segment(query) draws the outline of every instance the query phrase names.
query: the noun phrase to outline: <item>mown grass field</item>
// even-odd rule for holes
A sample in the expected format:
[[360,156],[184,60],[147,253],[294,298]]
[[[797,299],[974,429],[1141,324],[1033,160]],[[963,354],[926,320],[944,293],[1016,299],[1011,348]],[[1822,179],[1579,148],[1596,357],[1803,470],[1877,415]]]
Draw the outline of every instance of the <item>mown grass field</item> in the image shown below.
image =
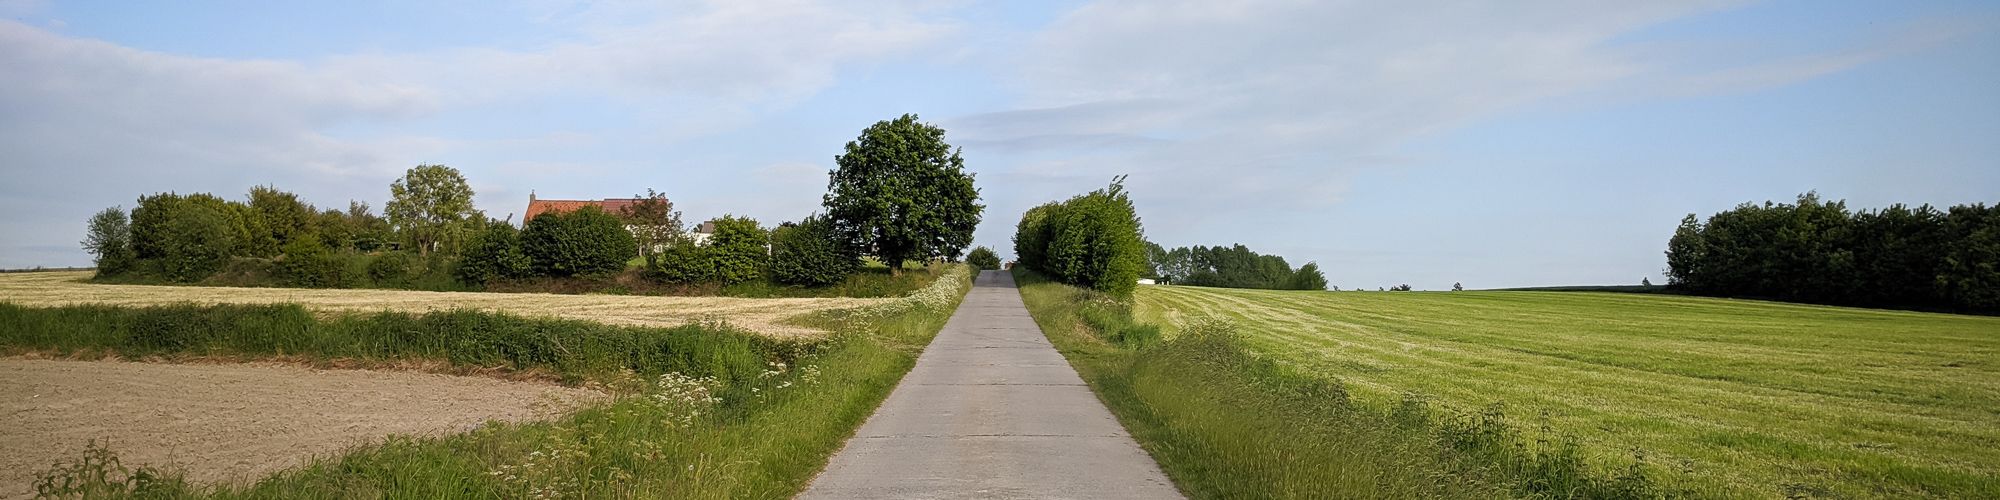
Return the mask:
[[1187,319],[1208,314],[1233,319],[1250,349],[1301,370],[1346,382],[1357,399],[1388,406],[1414,392],[1443,405],[1476,412],[1498,403],[1514,427],[1554,438],[1574,436],[1594,466],[1613,470],[1641,460],[1664,485],[1703,496],[1913,496],[1993,498],[2000,492],[2000,318],[1810,306],[1674,296],[1561,292],[1300,292],[1142,286],[1134,308],[1139,320],[1161,325],[1169,339]]

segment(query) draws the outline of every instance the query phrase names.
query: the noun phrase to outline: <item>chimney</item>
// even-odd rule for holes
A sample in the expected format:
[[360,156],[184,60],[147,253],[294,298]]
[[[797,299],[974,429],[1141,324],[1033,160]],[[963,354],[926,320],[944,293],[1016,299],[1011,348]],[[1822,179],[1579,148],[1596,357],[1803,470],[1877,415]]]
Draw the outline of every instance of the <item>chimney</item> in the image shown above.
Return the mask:
[[529,197],[531,204],[536,201],[536,196],[535,191],[531,189],[530,197]]

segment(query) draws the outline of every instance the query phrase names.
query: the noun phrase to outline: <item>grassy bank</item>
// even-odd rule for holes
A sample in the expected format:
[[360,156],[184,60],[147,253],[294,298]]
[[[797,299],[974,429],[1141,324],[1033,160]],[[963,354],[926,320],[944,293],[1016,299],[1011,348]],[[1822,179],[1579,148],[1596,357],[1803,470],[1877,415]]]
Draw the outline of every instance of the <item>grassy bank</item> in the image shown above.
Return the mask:
[[1587,468],[1600,475],[1617,474],[1643,459],[1645,472],[1660,488],[1708,496],[1791,496],[1991,498],[2000,494],[2000,413],[2000,319],[1994,318],[1657,295],[1568,292],[1306,293],[1178,287],[1146,287],[1137,294],[1137,314],[1173,338],[1186,319],[1217,314],[1236,324],[1247,349],[1315,378],[1343,381],[1363,405],[1392,406],[1414,393],[1436,405],[1474,412],[1497,407],[1497,419],[1538,439],[1577,441]]
[[[808,319],[837,334],[811,343],[774,341],[711,324],[668,329],[610,327],[578,322],[525,320],[489,314],[461,312],[331,319],[314,324],[304,333],[273,326],[313,320],[299,310],[273,306],[259,319],[237,321],[197,306],[118,313],[79,307],[59,310],[1,309],[0,321],[13,322],[17,316],[47,316],[20,322],[35,331],[54,331],[63,315],[123,318],[87,320],[88,340],[6,340],[8,348],[67,351],[103,350],[142,355],[260,352],[348,358],[353,353],[469,365],[517,360],[521,369],[541,369],[613,391],[622,397],[551,422],[489,425],[465,434],[431,438],[395,438],[244,485],[199,486],[169,479],[119,481],[133,475],[96,475],[79,459],[82,471],[48,476],[53,480],[85,478],[76,485],[112,496],[132,496],[134,488],[150,490],[141,496],[237,498],[533,498],[786,498],[798,492],[913,364],[920,347],[937,332],[970,285],[970,275],[959,265],[913,296],[860,309],[821,312]],[[156,332],[225,332],[190,343],[128,347]],[[146,321],[126,318],[163,313],[202,327],[151,328]],[[330,339],[300,343],[286,338],[297,335]],[[371,328],[370,323],[396,322],[389,328]]]
[[1486,498],[1512,496],[1593,497],[1646,497],[1673,493],[1657,486],[1643,469],[1598,470],[1587,465],[1574,441],[1534,439],[1511,427],[1492,409],[1464,412],[1413,398],[1382,405],[1349,397],[1346,385],[1258,356],[1246,348],[1235,324],[1225,320],[1195,320],[1165,340],[1156,326],[1133,322],[1128,303],[1016,271],[1028,308],[1059,349],[1183,491],[1196,498]]

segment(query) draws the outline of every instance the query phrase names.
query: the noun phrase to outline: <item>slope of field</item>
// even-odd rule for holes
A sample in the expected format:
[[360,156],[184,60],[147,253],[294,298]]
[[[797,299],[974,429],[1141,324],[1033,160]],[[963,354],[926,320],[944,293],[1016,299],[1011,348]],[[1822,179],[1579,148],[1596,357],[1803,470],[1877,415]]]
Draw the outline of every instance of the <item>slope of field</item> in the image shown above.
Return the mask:
[[70,361],[0,358],[0,411],[8,421],[0,430],[0,491],[0,499],[32,496],[34,474],[57,462],[77,460],[88,441],[115,448],[126,464],[171,467],[202,483],[243,482],[394,434],[422,436],[462,432],[488,421],[515,421],[553,416],[604,396],[594,391],[544,384],[418,373],[345,370],[325,371],[280,364],[204,364],[172,365],[102,361]]
[[789,319],[818,311],[852,308],[891,301],[896,299],[803,298],[759,299],[713,297],[683,297],[410,291],[398,290],[253,288],[91,284],[84,281],[92,274],[85,272],[0,273],[0,301],[33,307],[85,304],[136,306],[188,303],[210,304],[229,303],[250,304],[299,303],[318,311],[359,312],[393,311],[412,312],[453,309],[480,309],[526,316],[567,318],[633,326],[675,326],[705,318],[722,318],[734,325],[761,333],[780,336],[815,335],[823,332],[790,324]]
[[1604,464],[1632,463],[1634,448],[1670,483],[1714,495],[1896,496],[1993,497],[2000,493],[2000,318],[1823,307],[1686,297],[1574,292],[1298,292],[1142,286],[1136,307],[1140,318],[1167,327],[1194,315],[1221,315],[1237,321],[1254,350],[1345,382],[1364,400],[1392,401],[1411,391],[1459,408],[1476,410],[1497,402],[1520,428],[1574,436]]

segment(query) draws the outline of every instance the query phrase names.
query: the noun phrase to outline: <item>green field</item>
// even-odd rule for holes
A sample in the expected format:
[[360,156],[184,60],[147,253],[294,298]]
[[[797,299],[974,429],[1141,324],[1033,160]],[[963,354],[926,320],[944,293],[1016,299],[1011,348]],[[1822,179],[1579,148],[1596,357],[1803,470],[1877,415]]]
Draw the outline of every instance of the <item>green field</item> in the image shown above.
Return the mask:
[[1591,461],[1607,468],[1634,463],[1636,449],[1664,483],[1705,496],[1920,496],[1986,498],[2000,493],[2000,318],[1842,308],[1673,296],[1567,292],[1298,292],[1179,287],[1141,287],[1135,309],[1138,319],[1163,326],[1171,338],[1175,324],[1193,316],[1218,315],[1234,319],[1251,349],[1307,371],[1343,380],[1360,400],[1389,403],[1415,392],[1447,406],[1476,411],[1498,402],[1517,429],[1578,438]]

